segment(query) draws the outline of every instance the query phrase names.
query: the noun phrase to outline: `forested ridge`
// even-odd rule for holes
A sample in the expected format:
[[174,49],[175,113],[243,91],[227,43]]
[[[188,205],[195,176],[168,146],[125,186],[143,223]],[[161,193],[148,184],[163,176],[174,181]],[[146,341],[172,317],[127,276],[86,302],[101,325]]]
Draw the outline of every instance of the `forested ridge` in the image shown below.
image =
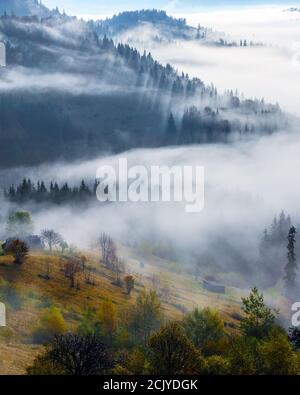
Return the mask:
[[68,160],[99,155],[99,153],[118,152],[137,147],[147,147],[214,142],[227,142],[237,138],[273,133],[287,125],[286,117],[277,105],[267,104],[261,99],[247,100],[237,92],[229,91],[221,95],[213,85],[205,85],[202,80],[177,71],[170,65],[162,65],[154,59],[150,53],[141,53],[126,44],[115,44],[111,38],[101,37],[90,30],[85,22],[57,13],[46,18],[30,17],[2,16],[0,20],[0,32],[7,49],[7,68],[1,70],[2,88],[0,94],[1,167],[23,164],[34,164],[61,159]]

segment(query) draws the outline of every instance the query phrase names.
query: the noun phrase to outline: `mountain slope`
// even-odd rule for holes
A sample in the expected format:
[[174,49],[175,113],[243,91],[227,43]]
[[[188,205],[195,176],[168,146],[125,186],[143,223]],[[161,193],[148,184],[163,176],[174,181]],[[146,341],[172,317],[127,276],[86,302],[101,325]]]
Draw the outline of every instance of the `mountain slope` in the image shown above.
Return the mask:
[[[204,27],[199,24],[197,28],[188,25],[185,19],[181,18],[175,18],[167,14],[166,11],[154,9],[146,9],[144,10],[122,12],[104,20],[93,21],[89,21],[88,25],[91,31],[96,32],[101,38],[105,35],[117,41],[124,42],[143,48],[149,48],[153,46],[180,41],[193,41],[203,45],[228,47],[237,46],[243,46],[245,41],[242,37],[232,37],[222,32],[214,31],[213,29]],[[260,46],[264,44],[260,43],[250,42],[249,45],[254,46]]]
[[105,20],[93,21],[88,22],[91,31],[95,31],[99,36],[105,35],[115,40],[134,44],[138,43],[142,43],[149,47],[150,43],[155,44],[162,44],[179,40],[189,41],[190,40],[197,40],[199,43],[212,44],[234,45],[232,41],[227,43],[225,33],[215,32],[211,29],[206,28],[199,25],[198,28],[188,25],[185,19],[169,16],[165,11],[153,9],[153,10],[145,9],[147,10],[121,12],[121,13]]
[[286,125],[286,120],[279,107],[256,100],[245,100],[230,92],[220,96],[214,86],[206,86],[201,80],[176,72],[170,65],[162,66],[149,54],[141,54],[135,49],[123,44],[114,45],[113,41],[105,37],[101,39],[87,27],[85,22],[59,14],[38,20],[4,16],[0,20],[0,37],[7,45],[7,69],[1,71],[0,96],[1,167],[35,163],[60,159],[67,160],[94,156],[104,152],[119,152],[137,147],[156,147],[168,145],[189,144],[212,142],[226,142],[238,138],[271,133]]
[[197,29],[187,25],[185,19],[176,19],[167,15],[165,11],[154,10],[146,10],[127,12],[123,12],[105,20],[96,22],[90,21],[89,24],[99,35],[106,35],[113,38],[140,27],[145,30],[148,28],[152,28],[157,35],[157,40],[187,39],[195,39],[197,36]]
[[7,15],[13,14],[17,16],[29,16],[36,15],[40,17],[50,16],[50,10],[46,7],[38,0],[1,0],[0,5],[0,15],[9,14]]
[[[33,334],[47,308],[53,305],[59,308],[64,316],[68,330],[75,330],[82,322],[88,306],[99,310],[103,301],[108,300],[112,301],[121,319],[123,313],[133,306],[138,295],[145,289],[152,289],[154,276],[160,276],[160,284],[155,286],[162,303],[162,310],[167,319],[182,319],[182,314],[196,307],[212,307],[219,309],[222,317],[232,331],[237,331],[240,308],[240,298],[245,294],[242,290],[230,289],[226,295],[215,294],[207,291],[192,276],[177,274],[164,268],[168,262],[161,260],[161,266],[157,265],[157,258],[149,256],[149,261],[144,258],[145,266],[142,271],[137,260],[133,258],[134,251],[126,248],[120,247],[122,254],[126,260],[126,265],[135,279],[135,287],[130,296],[121,288],[113,284],[116,275],[99,263],[99,255],[94,252],[84,252],[87,259],[85,266],[91,268],[93,284],[86,283],[85,278],[86,274],[80,272],[77,276],[78,288],[70,288],[70,280],[64,274],[64,257],[58,253],[51,255],[46,251],[42,252],[31,253],[23,266],[17,267],[12,262],[12,258],[8,256],[0,256],[0,293],[4,289],[10,289],[10,296],[6,299],[1,299],[7,304],[7,328],[0,328],[0,374],[24,374],[26,367],[30,365],[37,354],[42,352],[42,344],[33,344]],[[47,265],[50,265],[50,280],[43,278]],[[19,303],[12,303],[19,299]]]

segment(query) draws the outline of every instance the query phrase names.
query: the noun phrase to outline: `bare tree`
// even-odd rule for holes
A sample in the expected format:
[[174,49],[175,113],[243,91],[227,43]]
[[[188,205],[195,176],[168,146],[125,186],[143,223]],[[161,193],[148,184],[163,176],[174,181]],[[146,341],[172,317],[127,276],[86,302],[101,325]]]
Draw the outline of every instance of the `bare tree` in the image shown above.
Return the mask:
[[116,256],[114,260],[112,261],[111,265],[111,269],[112,271],[115,275],[115,284],[119,286],[123,285],[122,284],[121,278],[121,274],[125,272],[125,264],[123,259],[119,258]]
[[81,263],[78,259],[73,257],[74,258],[71,258],[66,262],[64,266],[65,276],[69,278],[70,280],[70,288],[74,288],[75,286],[75,281],[77,273],[79,273],[81,270]]
[[41,232],[41,236],[44,242],[48,245],[50,252],[52,252],[53,247],[57,246],[61,244],[63,240],[62,236],[58,233],[51,229],[45,229]]
[[101,248],[101,252],[102,260],[104,264],[105,267],[109,268],[116,257],[116,246],[112,238],[105,233],[102,233],[100,237],[99,242]]

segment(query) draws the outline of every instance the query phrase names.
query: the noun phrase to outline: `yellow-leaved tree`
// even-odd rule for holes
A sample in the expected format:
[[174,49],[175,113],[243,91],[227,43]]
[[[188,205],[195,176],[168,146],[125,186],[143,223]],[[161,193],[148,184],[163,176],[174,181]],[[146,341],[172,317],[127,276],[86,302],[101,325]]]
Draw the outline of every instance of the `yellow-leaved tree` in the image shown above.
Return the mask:
[[40,320],[39,325],[36,329],[34,333],[34,340],[38,343],[45,342],[51,340],[55,335],[64,334],[67,330],[67,326],[65,322],[64,318],[59,308],[55,306],[51,306],[45,310]]
[[107,300],[103,301],[99,311],[98,314],[104,334],[110,339],[110,343],[111,341],[112,343],[113,337],[117,329],[117,308],[115,304],[113,304],[111,300],[107,299]]

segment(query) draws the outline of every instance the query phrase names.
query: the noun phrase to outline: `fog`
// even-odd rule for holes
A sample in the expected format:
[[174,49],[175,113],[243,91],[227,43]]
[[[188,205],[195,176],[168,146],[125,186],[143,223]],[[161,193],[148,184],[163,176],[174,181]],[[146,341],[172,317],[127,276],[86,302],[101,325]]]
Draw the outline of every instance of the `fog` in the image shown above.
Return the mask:
[[[45,164],[35,168],[22,168],[0,171],[0,178],[4,184],[17,183],[25,176],[36,180],[78,183],[83,178],[93,181],[98,167],[102,165],[116,165],[119,157],[126,157],[131,165],[144,165],[148,168],[152,165],[196,165],[205,167],[205,208],[201,213],[187,214],[182,203],[100,203],[96,200],[87,207],[50,207],[29,205],[22,207],[33,211],[36,234],[45,227],[54,228],[64,236],[68,242],[84,248],[88,247],[103,230],[121,242],[135,246],[146,241],[152,243],[169,242],[182,265],[191,265],[200,262],[203,268],[208,267],[211,262],[225,272],[238,271],[250,276],[253,281],[261,276],[258,260],[259,243],[263,230],[282,209],[291,214],[297,226],[299,215],[300,187],[297,177],[297,171],[300,167],[300,131],[296,121],[292,131],[282,130],[274,135],[248,141],[223,144],[165,148],[152,150],[133,150],[117,156],[101,157],[97,159],[72,163]],[[270,102],[278,102],[286,111],[300,115],[300,67],[295,43],[300,39],[300,22],[292,16],[280,15],[278,8],[269,13],[257,8],[248,14],[247,23],[234,12],[230,14],[213,14],[188,16],[195,25],[201,17],[204,25],[211,24],[214,28],[227,30],[231,35],[266,42],[266,47],[224,48],[202,46],[191,42],[149,47],[154,57],[164,63],[169,62],[180,70],[201,78],[206,83],[213,82],[220,92],[226,89],[237,89],[247,97],[263,97]],[[1,215],[3,219],[12,208],[3,203]],[[73,84],[70,76],[70,81],[65,80],[64,84]]]
[[239,37],[242,35],[245,39],[255,41],[262,41],[268,44],[273,44],[291,47],[294,43],[299,41],[300,35],[299,28],[300,16],[299,12],[288,12],[289,6],[290,5],[275,6],[267,5],[263,6],[251,6],[239,8],[212,10],[187,14],[180,14],[180,17],[184,17],[190,25],[196,26],[200,23],[201,25],[217,31],[221,31],[232,37]]
[[[37,234],[42,229],[48,227],[57,229],[69,242],[84,248],[88,248],[101,232],[106,231],[122,243],[134,245],[147,241],[151,244],[163,240],[174,246],[183,264],[195,263],[202,254],[207,254],[209,250],[213,260],[225,271],[234,271],[249,272],[251,266],[252,275],[261,276],[257,264],[259,242],[264,228],[270,224],[274,215],[285,209],[296,221],[299,216],[300,187],[297,181],[297,170],[300,165],[300,159],[298,153],[300,149],[300,135],[296,133],[287,134],[283,132],[274,136],[262,138],[256,141],[239,143],[233,145],[197,146],[151,150],[136,150],[124,153],[118,156],[103,157],[96,160],[72,164],[59,164],[34,168],[21,168],[10,171],[2,171],[0,176],[16,183],[24,176],[35,179],[54,180],[60,183],[68,180],[72,183],[77,183],[82,179],[94,180],[98,166],[111,165],[117,168],[119,157],[127,158],[129,165],[144,165],[148,168],[152,165],[183,165],[205,166],[205,207],[202,212],[191,214],[185,212],[183,203],[101,203],[96,200],[88,206],[82,206],[75,208],[34,206],[29,204],[22,207],[34,212],[35,230]],[[1,215],[5,218],[3,206]],[[205,259],[201,264],[206,265]]]
[[[38,69],[29,69],[21,67],[15,67],[4,72],[0,81],[0,92],[22,91],[39,92],[43,91],[47,92],[51,91],[67,93],[77,95],[85,94],[98,96],[118,93],[118,95],[124,93],[125,88],[122,79],[114,79],[114,85],[109,82],[112,77],[109,72],[102,78],[97,78],[97,76],[88,75],[84,75],[76,73],[58,72],[42,72]],[[137,92],[138,90],[126,86],[126,93],[131,92]],[[61,62],[65,63],[70,60],[64,57]],[[124,68],[124,72],[129,73],[128,69]]]
[[143,34],[140,28],[136,35],[137,39],[136,44],[141,50],[146,46],[158,60],[164,63],[170,63],[180,71],[187,72],[191,76],[200,78],[207,83],[213,82],[221,94],[224,90],[237,89],[247,97],[264,97],[267,101],[278,102],[287,111],[298,114],[300,113],[300,97],[299,82],[300,60],[300,13],[284,12],[284,8],[272,7],[250,7],[240,10],[225,10],[188,14],[174,14],[173,16],[186,18],[188,24],[196,26],[200,24],[217,32],[224,32],[228,40],[235,40],[238,44],[241,39],[265,44],[265,47],[209,47],[193,42],[178,42],[160,46],[148,39],[157,33],[145,27]]

